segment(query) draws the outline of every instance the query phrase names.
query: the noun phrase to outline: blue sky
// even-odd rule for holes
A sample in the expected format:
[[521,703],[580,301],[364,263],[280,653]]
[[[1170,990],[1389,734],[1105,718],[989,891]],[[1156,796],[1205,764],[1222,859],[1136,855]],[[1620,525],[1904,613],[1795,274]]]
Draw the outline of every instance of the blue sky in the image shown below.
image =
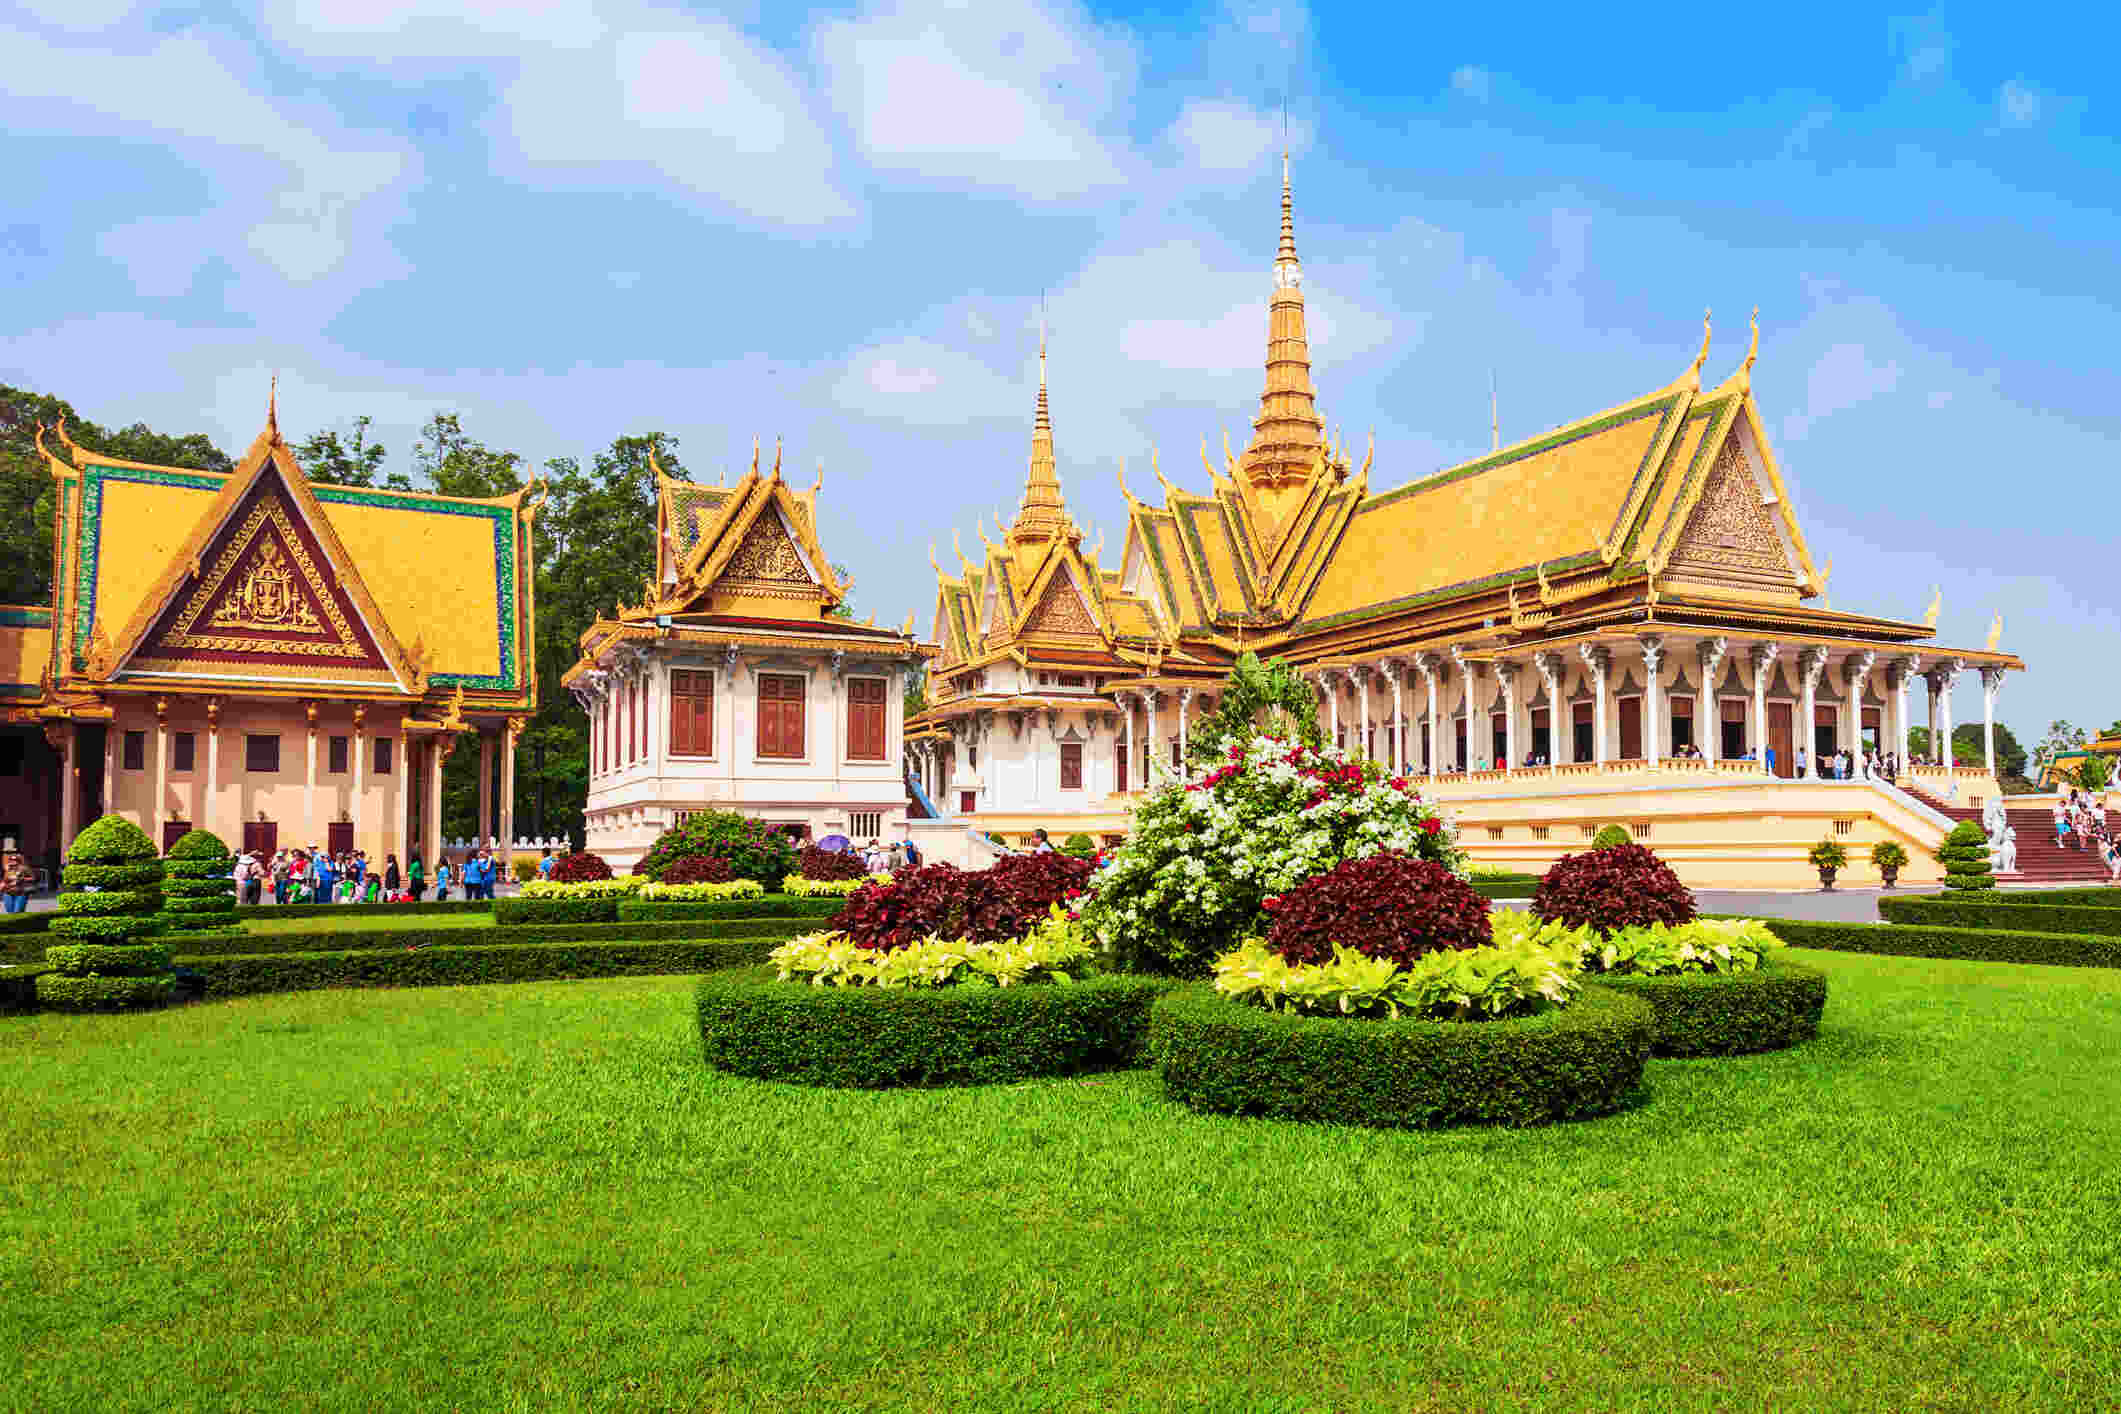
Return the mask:
[[[1040,298],[1046,301],[1059,461],[1072,510],[1119,548],[1118,465],[1144,490],[1151,448],[1178,484],[1201,488],[1200,441],[1243,443],[1259,388],[1286,100],[1321,406],[1352,442],[1378,437],[1373,485],[1411,480],[1485,449],[1491,370],[1508,441],[1607,407],[1675,377],[1694,353],[1704,306],[1717,310],[1712,379],[1743,357],[1746,312],[1762,310],[1756,392],[1835,607],[1915,618],[1941,583],[1945,640],[1979,647],[1994,613],[2032,670],[2007,684],[1999,712],[2029,742],[2057,715],[2094,727],[2121,716],[2113,547],[2121,408],[2121,239],[2111,18],[1986,6],[1899,16],[1824,6],[1732,20],[1587,7],[1509,14],[1404,7],[1188,6],[1136,13],[1021,0],[714,9],[560,0],[523,12],[494,0],[286,0],[157,8],[100,0],[3,5],[0,380],[65,394],[89,416],[248,443],[275,368],[290,436],[372,414],[399,465],[429,412],[456,410],[474,436],[542,461],[655,427],[676,435],[696,476],[740,469],[754,439],[782,436],[799,482],[823,459],[825,540],[855,572],[858,606],[891,623],[931,605],[928,545],[1013,508],[1026,464]],[[1955,717],[1979,720],[1979,690],[1966,684]]]

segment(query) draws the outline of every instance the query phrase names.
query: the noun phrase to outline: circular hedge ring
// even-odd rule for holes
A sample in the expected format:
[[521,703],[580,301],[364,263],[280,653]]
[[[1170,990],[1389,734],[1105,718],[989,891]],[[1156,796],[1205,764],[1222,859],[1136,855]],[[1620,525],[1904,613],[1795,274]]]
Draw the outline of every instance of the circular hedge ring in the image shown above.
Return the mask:
[[1648,1001],[1657,1018],[1656,1056],[1693,1057],[1739,1054],[1784,1049],[1815,1037],[1828,994],[1826,974],[1803,964],[1771,959],[1757,971],[1736,973],[1692,973],[1667,976],[1600,975],[1586,978],[1587,982]]
[[157,976],[72,976],[46,972],[36,978],[34,984],[39,1003],[49,1009],[71,1011],[120,1011],[155,1008],[167,1005],[174,999],[175,977],[168,973]]
[[1152,1011],[1148,1046],[1169,1097],[1202,1111],[1384,1127],[1436,1127],[1477,1122],[1521,1126],[1611,1113],[1640,1082],[1655,1033],[1653,1013],[1646,1001],[1587,987],[1569,1007],[1528,1017],[1476,1022],[1355,1019],[1293,1015],[1231,1001],[1205,988],[1190,988],[1162,998]]
[[772,968],[745,968],[709,974],[697,985],[696,1006],[705,1059],[715,1069],[748,1077],[816,1085],[867,1088],[998,1083],[1131,1063],[1140,1052],[1151,1005],[1171,984],[1160,979],[1114,976],[1066,984],[1044,983],[1003,988],[979,985],[920,988],[830,987],[780,981]]

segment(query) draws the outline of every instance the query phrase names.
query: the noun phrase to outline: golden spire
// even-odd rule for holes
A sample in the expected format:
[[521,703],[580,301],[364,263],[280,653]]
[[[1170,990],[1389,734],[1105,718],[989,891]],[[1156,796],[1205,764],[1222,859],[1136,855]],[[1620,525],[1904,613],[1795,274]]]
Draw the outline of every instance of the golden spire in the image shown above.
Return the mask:
[[1036,398],[1030,460],[1026,484],[1015,519],[1008,530],[1007,539],[1017,549],[1075,531],[1068,517],[1058,476],[1048,398],[1046,335],[1042,316],[1038,349],[1039,365],[1039,384]]
[[1750,373],[1758,355],[1759,339],[1758,306],[1752,309],[1750,345],[1739,372],[1740,381],[1743,386],[1749,387]]
[[1288,155],[1284,152],[1279,246],[1274,264],[1265,381],[1253,439],[1243,459],[1244,474],[1256,489],[1273,489],[1303,483],[1310,475],[1323,439],[1323,422],[1317,412],[1311,378],[1301,270],[1293,235],[1293,202]]
[[276,441],[280,438],[277,420],[277,371],[271,377],[269,388],[267,431],[272,440]]

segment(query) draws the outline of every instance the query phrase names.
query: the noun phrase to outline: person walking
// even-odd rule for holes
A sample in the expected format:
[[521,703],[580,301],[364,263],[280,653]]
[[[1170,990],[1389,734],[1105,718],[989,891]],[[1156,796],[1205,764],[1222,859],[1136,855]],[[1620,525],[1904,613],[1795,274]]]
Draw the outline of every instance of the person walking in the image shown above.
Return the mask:
[[386,896],[393,897],[399,893],[402,881],[400,869],[394,853],[388,853],[386,857],[385,866],[381,876],[383,889]]
[[424,894],[426,881],[423,859],[418,855],[414,855],[410,858],[407,868],[407,891],[412,902],[420,902]]
[[7,914],[18,914],[26,911],[29,896],[34,884],[34,876],[25,857],[20,852],[10,849],[0,860],[0,909]]
[[1034,831],[1035,841],[1032,852],[1036,854],[1049,854],[1055,852],[1050,840],[1048,833],[1044,828],[1039,828]]
[[435,898],[438,903],[447,900],[451,877],[450,865],[447,854],[438,856],[434,877],[435,889]]
[[271,886],[275,904],[284,906],[288,900],[290,873],[290,860],[286,850],[275,851],[269,867]]

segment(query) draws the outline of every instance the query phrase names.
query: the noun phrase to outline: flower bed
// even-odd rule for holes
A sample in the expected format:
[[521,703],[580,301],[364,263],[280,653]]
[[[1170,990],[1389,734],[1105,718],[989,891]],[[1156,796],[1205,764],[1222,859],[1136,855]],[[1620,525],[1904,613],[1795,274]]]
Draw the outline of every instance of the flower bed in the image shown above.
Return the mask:
[[632,899],[619,901],[615,904],[617,921],[621,923],[658,923],[691,920],[718,920],[748,918],[800,921],[807,926],[816,926],[815,920],[830,918],[840,911],[843,902],[837,898],[815,899],[795,899],[781,896],[713,901],[647,901]]
[[643,901],[670,902],[727,902],[764,897],[765,888],[756,881],[748,878],[709,882],[682,882],[678,883],[650,882],[641,886],[634,896]]
[[524,885],[518,898],[511,900],[495,900],[491,906],[497,924],[504,925],[617,922],[619,901],[632,898],[651,880],[637,874],[612,878],[575,882],[534,880]]
[[851,877],[827,879],[807,877],[801,874],[786,875],[782,882],[783,891],[792,897],[805,898],[832,898],[843,899],[869,883],[888,884],[894,877],[888,873],[858,874]]
[[1171,984],[1149,977],[1107,976],[1066,984],[1023,985],[871,986],[806,985],[781,979],[776,968],[758,968],[709,975],[697,987],[696,1010],[705,1061],[716,1070],[748,1077],[816,1085],[868,1088],[998,1083],[1132,1063],[1140,1050],[1151,1005]]
[[1175,992],[1158,1001],[1151,1012],[1148,1048],[1169,1097],[1200,1111],[1385,1127],[1435,1127],[1479,1122],[1519,1126],[1611,1113],[1639,1083],[1656,1034],[1650,1003],[1601,988],[1584,988],[1573,1004],[1521,1017],[1473,1023],[1410,1018],[1366,1020],[1300,1014],[1241,1003],[1200,986]]
[[802,981],[813,985],[934,988],[961,984],[1007,986],[1043,983],[1066,985],[1091,973],[1095,950],[1086,935],[1058,912],[1020,938],[987,942],[931,937],[892,948],[864,947],[845,932],[822,932],[803,935],[776,949],[771,958],[782,981]]

